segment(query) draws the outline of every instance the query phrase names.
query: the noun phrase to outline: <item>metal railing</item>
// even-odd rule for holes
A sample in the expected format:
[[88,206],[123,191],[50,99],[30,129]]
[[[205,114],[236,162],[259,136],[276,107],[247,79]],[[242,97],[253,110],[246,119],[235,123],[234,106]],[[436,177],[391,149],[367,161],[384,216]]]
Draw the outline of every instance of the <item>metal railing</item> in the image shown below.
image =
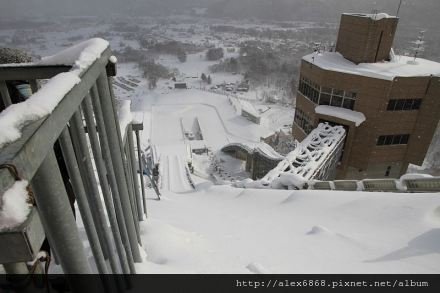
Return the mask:
[[[146,209],[139,136],[142,125],[129,124],[126,130],[120,128],[110,74],[116,70],[109,61],[112,52],[107,48],[98,59],[80,74],[80,82],[73,87],[58,104],[51,114],[41,119],[27,123],[23,128],[21,138],[0,148],[0,166],[12,166],[19,178],[29,182],[35,199],[35,209],[38,213],[53,255],[66,274],[88,273],[92,272],[66,190],[65,184],[57,161],[54,145],[59,144],[62,151],[62,155],[91,250],[98,273],[136,273],[134,262],[141,262],[139,222],[143,220]],[[72,66],[46,66],[25,65],[21,66],[0,66],[0,83],[1,95],[7,107],[12,103],[5,82],[9,80],[28,80],[34,93],[39,90],[39,80],[52,78],[59,73],[69,71]],[[0,168],[0,197],[18,180],[7,168]],[[26,273],[26,266],[20,260],[16,262],[3,263],[6,272],[19,272]],[[0,250],[15,250],[14,242],[2,241],[5,231],[0,231]],[[136,136],[138,154],[135,153],[133,131]]]
[[310,182],[307,189],[320,190],[330,190],[351,191],[358,190],[356,191],[379,192],[400,192],[421,193],[440,192],[440,177],[428,177],[426,178],[422,178],[404,179],[400,180],[396,179],[366,179],[358,181],[354,180],[317,181]]

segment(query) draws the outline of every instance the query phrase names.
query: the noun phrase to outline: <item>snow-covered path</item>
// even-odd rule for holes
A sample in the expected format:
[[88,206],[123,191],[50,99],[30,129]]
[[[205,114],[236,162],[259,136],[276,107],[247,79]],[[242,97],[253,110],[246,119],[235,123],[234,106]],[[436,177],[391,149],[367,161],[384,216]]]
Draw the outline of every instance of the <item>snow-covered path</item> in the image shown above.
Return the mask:
[[165,165],[163,170],[162,177],[165,183],[162,187],[167,190],[177,193],[188,192],[193,190],[189,181],[187,177],[185,167],[185,163],[183,162],[181,157],[175,155],[173,156],[166,156],[166,161],[162,162]]

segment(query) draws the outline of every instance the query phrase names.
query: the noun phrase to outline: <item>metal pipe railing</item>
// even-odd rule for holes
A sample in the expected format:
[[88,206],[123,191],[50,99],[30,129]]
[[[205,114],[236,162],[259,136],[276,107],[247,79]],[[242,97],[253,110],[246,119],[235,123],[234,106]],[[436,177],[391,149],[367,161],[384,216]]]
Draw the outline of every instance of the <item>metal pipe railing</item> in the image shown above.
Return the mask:
[[142,262],[137,239],[136,225],[132,218],[133,212],[131,205],[129,194],[127,181],[125,176],[125,172],[123,158],[122,143],[119,125],[116,121],[117,114],[114,108],[114,103],[113,99],[110,95],[108,80],[105,72],[102,72],[97,81],[97,85],[98,93],[102,109],[104,122],[106,130],[108,141],[111,146],[110,151],[111,156],[115,173],[115,176],[123,210],[132,253],[135,262]]
[[[99,273],[122,273],[127,274],[136,272],[134,263],[142,261],[139,249],[141,243],[139,222],[146,213],[145,195],[143,177],[137,178],[137,164],[142,177],[142,165],[140,153],[136,158],[131,124],[126,131],[130,131],[124,136],[128,144],[123,143],[111,85],[108,81],[106,67],[109,63],[110,49],[106,48],[101,56],[79,75],[81,81],[72,88],[58,104],[51,114],[41,119],[27,123],[23,128],[21,138],[0,148],[0,163],[14,166],[21,179],[31,182],[35,197],[38,212],[52,251],[65,273],[90,273],[91,269],[89,265],[66,191],[64,176],[68,177],[76,199],[88,241]],[[28,80],[34,93],[39,89],[39,79],[51,78],[57,74],[70,70],[72,66],[42,66],[32,64],[9,67],[0,66],[0,92],[3,103],[8,108],[12,103],[5,80]],[[0,197],[13,185],[16,179],[7,170],[0,168]],[[58,139],[67,171],[67,175],[61,173],[52,148]],[[4,264],[10,273],[19,268],[23,271],[23,264]],[[138,132],[136,132],[138,151],[140,145]],[[141,192],[139,190],[139,178],[141,182]]]

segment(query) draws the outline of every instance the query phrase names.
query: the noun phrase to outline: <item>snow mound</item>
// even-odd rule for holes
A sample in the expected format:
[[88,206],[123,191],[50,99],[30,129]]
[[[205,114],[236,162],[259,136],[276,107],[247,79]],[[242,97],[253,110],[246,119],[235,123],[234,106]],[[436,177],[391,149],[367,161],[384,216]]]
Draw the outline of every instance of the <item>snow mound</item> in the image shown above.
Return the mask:
[[437,225],[440,225],[440,206],[437,206],[437,207],[428,213],[428,221],[429,221]]
[[305,234],[310,235],[317,235],[322,234],[331,235],[335,234],[332,231],[327,228],[323,226],[319,226],[313,226],[311,230]]
[[246,266],[246,267],[249,271],[255,274],[270,274],[270,272],[262,265],[258,263],[254,262],[251,263]]
[[31,209],[31,205],[27,203],[28,195],[27,188],[29,182],[24,180],[22,181],[16,181],[12,187],[3,194],[2,199],[2,205],[0,211],[0,230],[13,228],[19,225],[25,221]]

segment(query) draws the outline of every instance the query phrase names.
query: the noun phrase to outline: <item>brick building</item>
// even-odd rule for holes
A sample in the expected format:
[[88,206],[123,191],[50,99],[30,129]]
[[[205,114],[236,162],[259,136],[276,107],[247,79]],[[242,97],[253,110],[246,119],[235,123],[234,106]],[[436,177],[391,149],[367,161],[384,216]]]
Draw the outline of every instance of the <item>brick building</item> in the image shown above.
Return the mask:
[[352,179],[398,177],[406,171],[409,163],[418,165],[422,164],[440,118],[440,63],[418,58],[394,55],[392,45],[399,18],[380,13],[381,14],[343,14],[341,20],[336,48],[336,52],[317,52],[303,57],[301,64],[301,72],[297,95],[295,115],[292,132],[295,138],[301,141],[320,122],[326,121],[332,124],[343,125],[348,131],[342,156],[338,169],[337,179]]

